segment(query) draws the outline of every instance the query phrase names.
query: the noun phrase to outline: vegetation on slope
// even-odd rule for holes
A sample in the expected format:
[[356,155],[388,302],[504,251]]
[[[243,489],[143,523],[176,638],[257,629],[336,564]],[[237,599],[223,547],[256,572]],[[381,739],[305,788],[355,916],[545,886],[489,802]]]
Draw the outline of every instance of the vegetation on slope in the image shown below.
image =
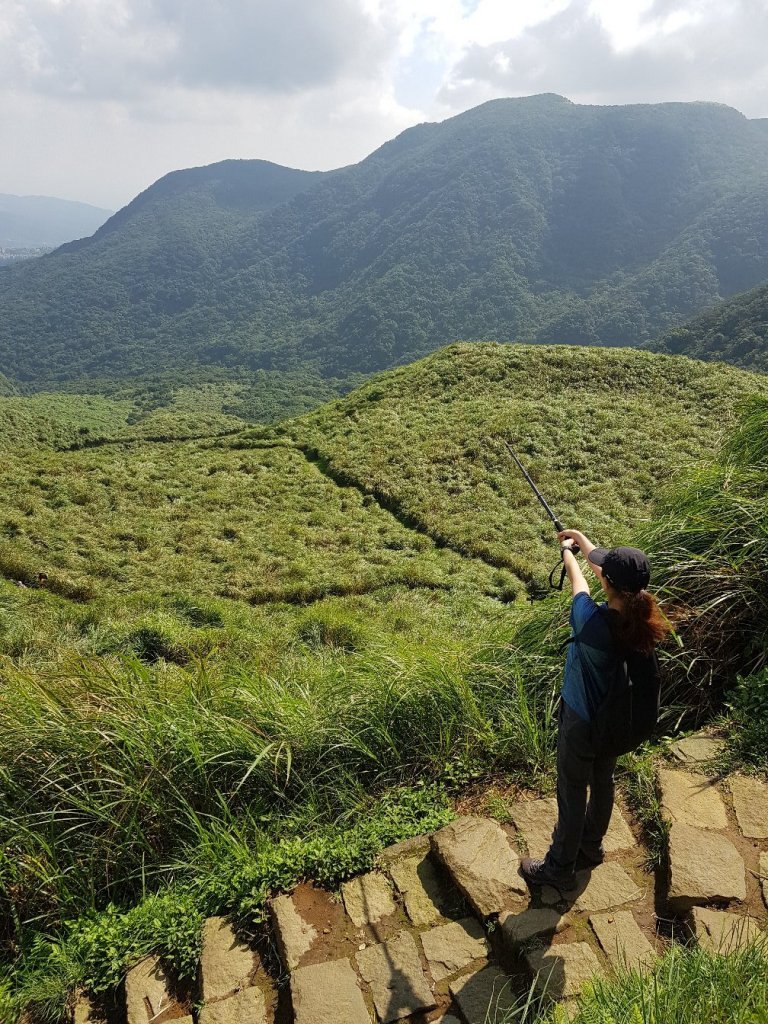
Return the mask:
[[[640,353],[457,346],[407,371],[395,371],[326,409],[278,429],[175,445],[136,441],[86,450],[16,452],[16,467],[33,514],[21,520],[20,549],[62,559],[57,571],[74,573],[82,544],[79,584],[102,587],[98,596],[75,602],[61,594],[0,582],[0,849],[0,956],[13,974],[13,1006],[27,999],[55,1020],[68,989],[83,982],[101,990],[115,982],[130,959],[154,947],[185,972],[194,969],[200,915],[224,910],[258,922],[268,894],[309,874],[331,883],[367,865],[381,845],[436,825],[450,814],[445,795],[493,772],[523,785],[549,785],[567,603],[504,604],[490,595],[500,570],[463,553],[456,521],[412,523],[435,502],[446,453],[453,451],[454,480],[503,483],[506,514],[497,549],[514,542],[539,510],[502,465],[456,445],[462,426],[470,440],[511,419],[547,461],[530,466],[549,494],[573,516],[589,493],[566,505],[573,470],[554,456],[574,450],[571,420],[561,414],[565,398],[585,398],[573,381],[610,383],[609,400],[593,409],[595,451],[578,469],[599,490],[610,473],[618,496],[606,511],[606,541],[651,515],[652,481],[634,506],[624,500],[635,447],[654,460],[652,475],[674,477],[686,459],[708,459],[737,397],[759,396],[725,449],[708,491],[671,481],[651,551],[669,600],[685,612],[711,613],[695,560],[679,553],[684,545],[735,581],[716,611],[730,645],[706,649],[696,628],[679,627],[688,662],[705,655],[712,672],[745,678],[729,696],[736,723],[749,725],[733,755],[766,772],[766,674],[754,658],[764,640],[764,611],[746,619],[742,594],[752,590],[765,608],[764,555],[768,435],[766,381],[760,376]],[[394,486],[393,425],[398,421],[431,497],[404,514],[411,491],[393,491],[394,518],[375,497],[385,481]],[[291,604],[291,572],[302,564],[336,582],[381,572],[384,584],[365,593]],[[134,544],[121,552],[123,577],[87,571],[117,558],[108,533],[121,525],[148,533],[151,559]],[[706,703],[685,676],[664,721]],[[529,558],[531,572],[549,566],[555,544],[545,524]],[[239,557],[249,586],[227,598],[214,593]],[[248,595],[267,583],[264,548],[274,560],[277,586],[268,604],[250,604]],[[360,479],[340,485],[333,461],[355,451]],[[408,565],[451,585],[414,587],[400,572]],[[186,524],[192,528],[182,553],[171,549],[171,531]],[[99,482],[108,475],[136,488],[125,496]],[[166,511],[168,492],[180,497],[179,524]],[[330,447],[327,464],[312,454],[323,440]],[[726,512],[719,528],[710,519],[719,500]],[[9,502],[17,485],[8,477],[0,492]],[[40,466],[49,491],[31,485]],[[239,537],[221,538],[231,520]]]
[[310,370],[340,378],[406,362],[458,338],[635,345],[726,295],[757,285],[768,277],[768,256],[756,240],[766,235],[768,137],[760,126],[727,107],[710,104],[671,104],[618,107],[577,106],[556,95],[494,101],[442,123],[413,127],[354,167],[315,176],[258,162],[228,162],[171,175],[134,200],[91,239],[0,273],[0,371],[36,386],[81,377],[120,377],[196,364],[271,370]]
[[715,449],[724,427],[734,422],[734,406],[747,394],[768,394],[768,381],[730,369],[632,351],[466,344],[451,346],[419,363],[379,376],[348,396],[296,421],[251,435],[288,437],[317,454],[332,476],[357,485],[402,516],[458,550],[508,567],[529,583],[539,581],[552,556],[552,526],[533,502],[528,486],[511,461],[501,439],[509,440],[563,522],[579,526],[601,543],[626,543],[649,514],[658,489],[674,470]]
[[654,349],[675,354],[685,354],[697,359],[722,361],[745,368],[768,372],[768,284],[719,304],[682,326],[669,331],[658,342],[651,345]]

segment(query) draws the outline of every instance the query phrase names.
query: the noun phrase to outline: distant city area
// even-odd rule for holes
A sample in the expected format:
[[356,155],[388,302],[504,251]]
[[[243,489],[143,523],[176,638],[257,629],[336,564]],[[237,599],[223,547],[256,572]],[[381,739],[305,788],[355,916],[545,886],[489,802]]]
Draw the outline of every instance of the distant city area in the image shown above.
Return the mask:
[[13,248],[0,246],[0,265],[11,263],[38,257],[53,250],[53,245],[24,248]]

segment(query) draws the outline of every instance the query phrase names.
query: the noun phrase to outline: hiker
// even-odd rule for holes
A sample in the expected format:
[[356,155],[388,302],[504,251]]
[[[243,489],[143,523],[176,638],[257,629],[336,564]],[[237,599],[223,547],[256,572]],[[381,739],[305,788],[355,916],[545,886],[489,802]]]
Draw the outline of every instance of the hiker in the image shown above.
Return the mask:
[[[646,591],[650,578],[650,566],[644,553],[637,548],[621,547],[608,550],[594,546],[581,531],[567,529],[557,533],[561,544],[561,555],[573,595],[570,617],[572,636],[568,646],[558,721],[557,764],[557,796],[558,818],[549,851],[543,859],[523,858],[519,872],[530,885],[550,885],[563,892],[575,889],[575,865],[595,867],[605,859],[602,843],[613,810],[616,751],[604,749],[611,744],[598,735],[599,710],[628,658],[657,667],[653,650],[670,629],[653,596]],[[598,605],[590,595],[590,589],[572,549],[575,543],[600,582],[607,601]],[[657,700],[647,711],[646,719],[656,724]]]

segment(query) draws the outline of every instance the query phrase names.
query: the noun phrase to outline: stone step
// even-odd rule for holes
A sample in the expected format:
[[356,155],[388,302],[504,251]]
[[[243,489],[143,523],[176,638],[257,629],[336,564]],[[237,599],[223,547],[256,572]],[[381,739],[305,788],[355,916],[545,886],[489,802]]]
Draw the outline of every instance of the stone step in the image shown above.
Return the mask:
[[677,823],[702,829],[724,831],[728,826],[726,806],[714,780],[703,774],[667,768],[659,768],[658,773],[662,812],[670,823]]
[[757,922],[752,918],[742,915],[697,907],[691,911],[692,930],[699,945],[712,952],[725,954],[744,947],[755,940],[760,934],[760,928]]
[[496,966],[489,966],[477,972],[464,976],[450,983],[450,993],[458,1007],[466,1024],[482,1024],[503,1019],[503,1014],[514,1006],[517,996],[509,976]]
[[159,957],[150,955],[127,972],[125,983],[126,1024],[147,1024],[182,1015],[181,1010],[174,997],[172,980],[167,973]]
[[728,781],[734,807],[734,811],[741,831],[745,837],[753,839],[768,839],[768,783],[746,776],[731,776]]
[[496,821],[475,816],[465,816],[444,827],[431,837],[432,848],[454,883],[467,899],[478,915],[483,918],[499,913],[513,905],[520,905],[529,891],[518,874],[519,860],[508,835]]
[[536,992],[554,1000],[566,1000],[577,996],[584,984],[594,977],[602,976],[603,972],[599,960],[589,944],[585,942],[563,942],[548,948],[530,950],[526,955],[526,961],[535,979]]
[[299,968],[291,975],[290,986],[294,1024],[329,1024],[333,1021],[345,1024],[371,1024],[371,1016],[365,1002],[357,976],[349,960],[343,959]]
[[437,1004],[423,970],[421,959],[414,937],[410,932],[403,932],[391,940],[365,949],[357,954],[356,960],[362,978],[370,987],[377,1016],[381,1024],[388,1024],[392,1021],[434,1008]]
[[591,914],[589,920],[590,924],[604,953],[615,970],[628,969],[636,969],[645,970],[652,966],[656,955],[655,950],[639,926],[630,910],[616,910],[609,913]]
[[694,827],[683,823],[673,822],[669,835],[669,884],[668,897],[671,908],[678,910],[687,910],[694,906],[718,902],[743,901],[746,897],[746,871],[741,855],[728,837],[713,831]]

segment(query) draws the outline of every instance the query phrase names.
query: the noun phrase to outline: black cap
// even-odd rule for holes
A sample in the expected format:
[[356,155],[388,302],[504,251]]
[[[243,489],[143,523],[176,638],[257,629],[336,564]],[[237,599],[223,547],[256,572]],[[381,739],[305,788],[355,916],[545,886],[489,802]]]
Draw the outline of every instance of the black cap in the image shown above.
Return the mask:
[[596,547],[589,553],[588,558],[593,564],[602,568],[604,577],[618,590],[636,593],[646,588],[650,580],[650,566],[647,558],[643,551],[629,547],[622,547],[607,549]]

